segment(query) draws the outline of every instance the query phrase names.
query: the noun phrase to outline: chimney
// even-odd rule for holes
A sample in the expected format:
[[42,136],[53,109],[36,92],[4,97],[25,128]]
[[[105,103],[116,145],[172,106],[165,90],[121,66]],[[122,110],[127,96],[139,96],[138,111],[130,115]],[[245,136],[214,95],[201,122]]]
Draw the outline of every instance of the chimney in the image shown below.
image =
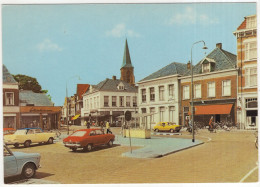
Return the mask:
[[116,80],[116,76],[112,76],[112,80]]
[[222,49],[222,43],[217,43],[216,46],[217,47],[220,49]]

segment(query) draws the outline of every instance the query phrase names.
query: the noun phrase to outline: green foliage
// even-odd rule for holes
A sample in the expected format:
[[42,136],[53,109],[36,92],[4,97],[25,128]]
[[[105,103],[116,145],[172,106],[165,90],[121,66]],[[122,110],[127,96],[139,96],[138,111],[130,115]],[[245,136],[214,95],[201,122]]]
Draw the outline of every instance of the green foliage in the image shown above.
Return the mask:
[[19,89],[22,90],[31,90],[36,93],[44,93],[46,94],[50,100],[51,102],[51,96],[49,94],[47,95],[48,92],[48,90],[42,90],[41,86],[38,82],[37,79],[26,75],[18,74],[16,75],[12,75],[14,78],[19,84]]

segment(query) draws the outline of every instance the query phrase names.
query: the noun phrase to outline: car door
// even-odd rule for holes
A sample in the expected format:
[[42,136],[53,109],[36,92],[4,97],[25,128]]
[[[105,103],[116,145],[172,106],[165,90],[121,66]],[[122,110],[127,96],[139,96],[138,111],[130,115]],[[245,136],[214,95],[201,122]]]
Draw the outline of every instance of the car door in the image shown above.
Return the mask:
[[89,133],[90,139],[90,143],[94,144],[92,145],[97,145],[98,143],[98,135],[97,137],[96,132],[97,131],[93,130]]
[[36,138],[35,129],[29,129],[26,136],[27,138],[27,140],[31,140],[32,143],[35,143],[36,142]]
[[11,151],[9,151],[5,146],[4,149],[4,177],[12,176],[17,174],[18,170],[17,163],[15,156],[13,155]]
[[96,130],[96,136],[98,145],[99,144],[103,144],[107,143],[107,140],[105,134],[100,130]]

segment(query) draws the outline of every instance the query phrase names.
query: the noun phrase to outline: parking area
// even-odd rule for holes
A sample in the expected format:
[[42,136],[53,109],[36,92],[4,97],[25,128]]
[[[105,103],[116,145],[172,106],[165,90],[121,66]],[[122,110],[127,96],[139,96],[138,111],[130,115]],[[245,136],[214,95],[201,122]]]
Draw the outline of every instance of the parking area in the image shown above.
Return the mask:
[[[121,156],[130,151],[129,145],[125,144],[121,146],[117,144],[110,148],[104,146],[96,148],[90,152],[86,152],[80,151],[74,152],[63,146],[61,140],[51,145],[37,145],[27,148],[20,147],[16,148],[11,147],[13,151],[18,151],[31,153],[35,152],[41,154],[41,167],[37,172],[35,178],[49,182],[67,184],[89,184],[124,183],[194,183],[237,182],[238,182],[253,169],[258,161],[258,157],[257,150],[254,145],[254,137],[253,132],[242,131],[210,133],[206,131],[201,131],[196,135],[196,139],[205,142],[204,144],[158,158],[140,158]],[[181,139],[183,138],[191,140],[191,134],[182,131],[182,135],[171,136],[165,135],[155,137],[163,137]],[[254,182],[258,181],[258,170],[254,170],[243,182]],[[120,136],[120,128],[112,128],[112,132]],[[133,143],[132,150],[137,150],[143,147]],[[15,178],[7,183],[15,182]],[[163,175],[156,175],[159,173],[163,173]]]

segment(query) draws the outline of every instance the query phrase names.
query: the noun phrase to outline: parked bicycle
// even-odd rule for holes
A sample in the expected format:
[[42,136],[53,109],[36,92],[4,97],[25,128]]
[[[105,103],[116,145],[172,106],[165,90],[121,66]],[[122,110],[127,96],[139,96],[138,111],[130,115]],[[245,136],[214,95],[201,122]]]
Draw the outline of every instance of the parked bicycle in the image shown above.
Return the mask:
[[258,150],[258,131],[255,132],[255,138],[256,136],[255,141],[255,145]]

